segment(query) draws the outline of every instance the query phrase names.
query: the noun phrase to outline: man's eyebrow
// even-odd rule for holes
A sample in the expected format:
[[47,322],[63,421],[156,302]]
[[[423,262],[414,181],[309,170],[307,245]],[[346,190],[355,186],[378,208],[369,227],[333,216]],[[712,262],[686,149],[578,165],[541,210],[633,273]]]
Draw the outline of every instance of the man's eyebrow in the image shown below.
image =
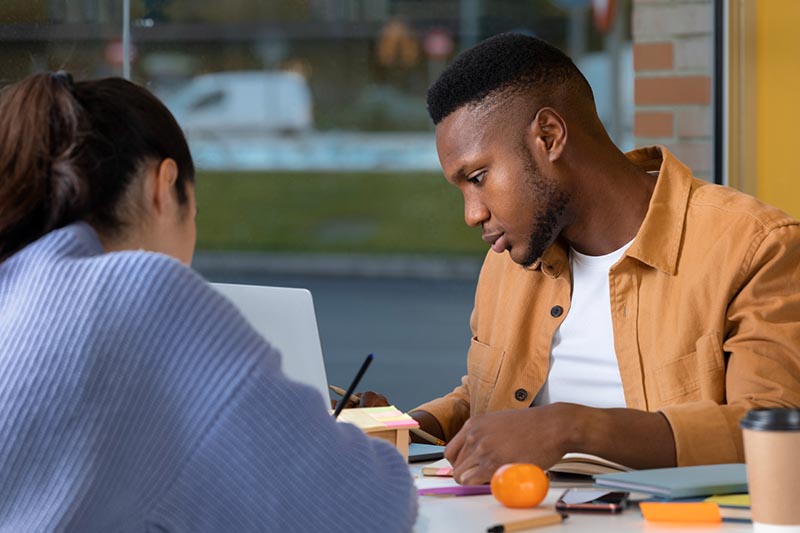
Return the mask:
[[466,166],[462,165],[453,173],[451,177],[451,181],[456,182],[466,180],[467,176]]

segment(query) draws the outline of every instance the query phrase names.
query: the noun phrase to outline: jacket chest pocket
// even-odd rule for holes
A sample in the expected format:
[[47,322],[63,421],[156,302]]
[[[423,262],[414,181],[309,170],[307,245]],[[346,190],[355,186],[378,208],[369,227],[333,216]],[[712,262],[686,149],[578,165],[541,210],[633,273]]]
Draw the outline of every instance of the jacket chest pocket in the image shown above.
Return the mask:
[[725,403],[725,362],[722,350],[720,334],[712,333],[700,337],[695,344],[696,351],[675,358],[656,368],[654,373],[662,405],[683,403],[692,401],[711,400],[719,404]]
[[485,413],[491,396],[494,392],[504,352],[481,342],[473,337],[468,354],[468,373],[470,397],[470,410],[472,415]]

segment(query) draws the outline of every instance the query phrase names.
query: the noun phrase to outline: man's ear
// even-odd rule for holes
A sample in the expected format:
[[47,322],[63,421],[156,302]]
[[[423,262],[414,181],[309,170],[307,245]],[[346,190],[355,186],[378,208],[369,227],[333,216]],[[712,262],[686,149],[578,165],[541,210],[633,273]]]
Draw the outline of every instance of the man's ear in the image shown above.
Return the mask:
[[178,200],[174,188],[178,175],[177,163],[172,158],[165,158],[157,165],[154,177],[154,185],[152,198],[153,206],[157,213],[161,214]]
[[567,127],[563,117],[550,107],[543,107],[537,113],[530,126],[529,135],[529,143],[534,154],[545,157],[549,162],[554,162],[562,156],[567,138]]

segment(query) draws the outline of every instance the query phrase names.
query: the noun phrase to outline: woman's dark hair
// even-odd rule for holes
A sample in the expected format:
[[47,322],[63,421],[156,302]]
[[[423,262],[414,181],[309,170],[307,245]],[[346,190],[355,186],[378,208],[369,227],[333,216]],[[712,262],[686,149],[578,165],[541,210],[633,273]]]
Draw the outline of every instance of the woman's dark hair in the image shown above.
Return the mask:
[[174,118],[164,105],[146,89],[123,79],[111,78],[74,83],[70,74],[59,72],[32,75],[4,90],[0,96],[0,262],[50,231],[80,220],[88,221],[98,231],[113,235],[122,232],[129,221],[124,217],[126,194],[139,175],[145,162],[172,158],[177,162],[178,174],[175,186],[179,202],[184,205],[188,200],[186,183],[194,181],[194,166],[184,135]]

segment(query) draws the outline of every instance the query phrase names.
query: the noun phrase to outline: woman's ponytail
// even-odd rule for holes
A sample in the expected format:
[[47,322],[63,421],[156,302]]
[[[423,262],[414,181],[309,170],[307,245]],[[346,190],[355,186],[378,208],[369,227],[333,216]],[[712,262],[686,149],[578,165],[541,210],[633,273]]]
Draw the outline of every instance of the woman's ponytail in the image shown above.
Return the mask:
[[84,215],[89,203],[90,185],[76,160],[80,157],[81,139],[87,126],[83,110],[73,94],[73,83],[69,74],[59,73],[33,75],[5,90],[0,96],[0,261],[52,230],[78,220]]
[[187,183],[194,183],[194,166],[186,140],[178,124],[164,105],[145,88],[119,78],[108,78],[74,83],[68,73],[35,74],[7,88],[0,96],[0,262],[50,231],[80,220],[87,222],[99,233],[107,237],[118,237],[130,228],[139,225],[143,215],[138,209],[142,187],[136,186],[143,178],[145,165],[171,158],[178,164],[178,175],[174,184],[179,204],[185,205],[189,202]]

